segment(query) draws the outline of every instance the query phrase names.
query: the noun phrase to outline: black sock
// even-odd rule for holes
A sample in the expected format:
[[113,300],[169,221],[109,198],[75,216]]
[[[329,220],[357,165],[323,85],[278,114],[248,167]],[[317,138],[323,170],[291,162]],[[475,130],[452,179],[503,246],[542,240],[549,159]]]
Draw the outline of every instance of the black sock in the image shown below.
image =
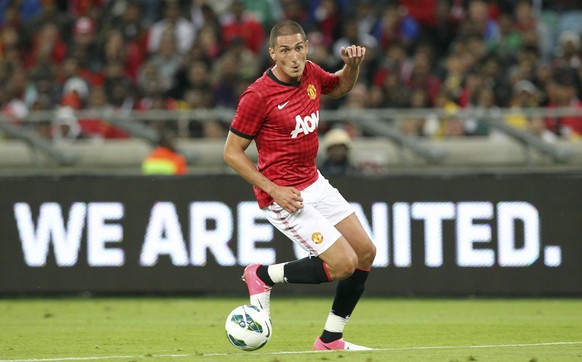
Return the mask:
[[[339,281],[336,290],[336,294],[332,306],[332,313],[342,318],[348,319],[352,313],[354,309],[365,289],[365,283],[370,272],[360,269],[356,269],[350,277]],[[324,343],[328,343],[341,338],[343,334],[338,332],[332,332],[324,330],[321,336],[321,338]]]
[[324,262],[319,257],[308,257],[287,263],[284,267],[284,276],[285,282],[290,283],[315,284],[319,284],[323,282],[329,282],[331,281],[325,268]]
[[275,283],[273,281],[270,276],[268,272],[268,266],[262,265],[258,267],[256,272],[258,277],[266,284],[269,286],[274,286]]
[[336,294],[332,306],[332,311],[334,314],[343,318],[349,318],[364,291],[366,282],[369,272],[361,269],[356,269],[350,277],[339,281],[336,290]]
[[320,338],[325,343],[329,343],[339,339],[342,338],[343,334],[344,333],[334,332],[330,332],[326,330],[324,330]]

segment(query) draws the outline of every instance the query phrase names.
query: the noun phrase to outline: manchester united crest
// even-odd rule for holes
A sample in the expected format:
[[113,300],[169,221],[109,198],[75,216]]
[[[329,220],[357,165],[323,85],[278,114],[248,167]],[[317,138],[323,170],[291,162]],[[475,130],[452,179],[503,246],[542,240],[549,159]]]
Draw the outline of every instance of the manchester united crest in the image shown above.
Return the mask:
[[311,238],[314,243],[316,244],[320,244],[322,243],[324,239],[323,235],[319,232],[314,232],[316,233],[313,233]]
[[317,94],[315,86],[313,84],[309,84],[307,88],[307,94],[310,99],[314,100],[316,98],[316,94]]

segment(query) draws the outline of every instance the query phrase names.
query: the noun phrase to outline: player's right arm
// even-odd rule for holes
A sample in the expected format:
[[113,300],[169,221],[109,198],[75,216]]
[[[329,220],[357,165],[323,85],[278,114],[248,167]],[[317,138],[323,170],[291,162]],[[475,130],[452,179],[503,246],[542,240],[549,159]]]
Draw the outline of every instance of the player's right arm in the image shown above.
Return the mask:
[[240,136],[230,131],[226,140],[223,157],[226,163],[248,182],[262,190],[271,196],[273,200],[290,213],[292,213],[303,207],[300,191],[293,187],[288,187],[278,186],[258,171],[256,167],[245,151],[249,146],[252,140]]

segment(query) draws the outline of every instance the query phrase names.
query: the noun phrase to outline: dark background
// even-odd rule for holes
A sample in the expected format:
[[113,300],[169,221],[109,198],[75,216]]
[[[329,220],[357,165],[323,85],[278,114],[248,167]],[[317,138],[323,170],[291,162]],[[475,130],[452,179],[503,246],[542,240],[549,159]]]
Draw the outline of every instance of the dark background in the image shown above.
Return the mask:
[[[77,293],[108,294],[179,294],[241,295],[246,289],[240,278],[244,266],[218,266],[210,254],[206,266],[173,266],[169,258],[161,257],[154,267],[139,266],[139,256],[152,206],[159,201],[168,201],[175,204],[182,227],[188,229],[189,203],[200,201],[219,201],[231,207],[235,223],[238,202],[254,200],[251,187],[238,176],[230,175],[171,177],[116,176],[0,177],[0,294],[58,294]],[[433,268],[424,266],[424,224],[416,219],[411,222],[412,248],[412,267],[400,268],[392,265],[372,269],[366,294],[381,296],[563,296],[582,296],[582,174],[457,174],[452,175],[404,175],[373,178],[363,177],[347,177],[331,180],[349,201],[360,203],[365,213],[369,213],[372,203],[383,202],[390,206],[396,202],[451,202],[474,201],[479,202],[524,201],[536,206],[540,217],[540,258],[529,267],[457,267],[455,261],[455,230],[453,221],[443,223],[443,267]],[[13,208],[18,201],[30,204],[36,226],[40,204],[48,202],[58,202],[66,214],[74,202],[119,202],[124,204],[124,217],[116,222],[123,226],[123,242],[111,246],[125,250],[125,264],[121,267],[91,267],[87,265],[86,236],[84,231],[78,263],[70,267],[57,267],[51,249],[46,266],[30,267],[25,264]],[[333,283],[324,286],[288,285],[276,289],[277,295],[295,295],[327,293],[333,289]],[[276,231],[274,241],[265,246],[276,248],[278,262],[296,258],[290,241]],[[559,245],[562,251],[562,264],[557,267],[544,266],[543,249],[547,245]],[[487,247],[495,250],[496,235],[495,222],[491,222],[493,238]],[[236,224],[229,246],[236,256]],[[189,231],[183,230],[184,239],[188,241]]]

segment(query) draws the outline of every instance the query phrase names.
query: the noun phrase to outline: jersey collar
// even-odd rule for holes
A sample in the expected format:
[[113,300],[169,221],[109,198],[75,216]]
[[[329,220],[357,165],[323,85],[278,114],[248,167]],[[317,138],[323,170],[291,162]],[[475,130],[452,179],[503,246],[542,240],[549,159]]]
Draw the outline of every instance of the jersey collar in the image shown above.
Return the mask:
[[301,86],[300,85],[300,82],[293,83],[289,83],[283,82],[276,77],[272,71],[272,67],[267,70],[267,74],[269,78],[270,78],[279,84],[286,86],[297,87]]

